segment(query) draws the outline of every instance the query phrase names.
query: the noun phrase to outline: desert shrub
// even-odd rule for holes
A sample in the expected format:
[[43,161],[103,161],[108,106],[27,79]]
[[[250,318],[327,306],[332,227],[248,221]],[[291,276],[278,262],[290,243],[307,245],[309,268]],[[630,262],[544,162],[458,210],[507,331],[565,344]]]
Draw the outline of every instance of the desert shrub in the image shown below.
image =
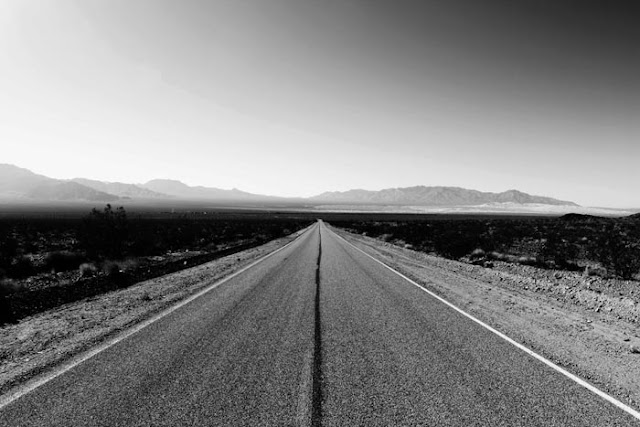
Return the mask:
[[80,265],[86,261],[86,259],[84,255],[80,253],[67,251],[57,251],[48,254],[45,259],[44,265],[46,269],[55,272],[60,272],[72,270],[79,268]]
[[18,243],[16,239],[9,234],[9,229],[3,227],[0,231],[0,268],[9,269],[11,264],[11,260],[16,256],[18,247]]
[[14,278],[21,278],[30,276],[36,273],[36,270],[31,259],[28,257],[23,255],[15,258],[11,264],[9,271],[9,275]]
[[486,256],[486,252],[482,249],[478,248],[471,252],[470,257],[472,259],[478,259],[483,258]]
[[115,210],[108,203],[102,212],[94,208],[83,220],[83,224],[79,236],[79,243],[85,249],[88,256],[93,259],[100,259],[109,258],[116,259],[121,258],[124,254],[129,231],[127,216],[123,207],[120,207]]
[[118,263],[110,260],[104,262],[101,267],[102,272],[106,275],[110,277],[113,277],[118,275],[121,273],[121,269]]
[[535,266],[538,264],[538,260],[534,257],[530,256],[522,256],[518,258],[518,263],[524,265]]
[[558,230],[550,230],[547,237],[544,242],[538,256],[545,264],[552,265],[561,268],[569,268],[574,260],[578,257],[579,249],[577,245],[572,243],[567,239],[563,238]]
[[109,260],[102,264],[101,268],[103,272],[107,277],[110,282],[118,285],[119,286],[124,286],[128,281],[128,277],[120,263]]
[[10,304],[9,296],[14,293],[21,289],[20,285],[10,279],[5,278],[0,280],[0,325],[8,323],[12,323],[16,320]]
[[510,263],[514,263],[514,264],[518,262],[519,257],[510,254],[506,254],[505,257],[505,261]]
[[507,255],[504,254],[500,252],[494,251],[492,251],[487,254],[487,256],[488,258],[493,260],[502,261],[507,261]]
[[98,271],[97,266],[93,263],[82,263],[79,267],[79,271],[82,277],[90,277],[95,275]]
[[634,234],[622,229],[619,225],[607,224],[603,232],[598,235],[591,250],[602,266],[612,275],[618,276],[624,279],[633,279],[640,271],[640,243]]
[[138,220],[138,221],[133,222],[129,233],[129,241],[128,250],[131,255],[135,256],[156,255],[164,252],[163,237],[164,233],[158,225]]
[[607,275],[607,271],[605,268],[598,266],[586,266],[584,269],[584,274],[588,276],[593,276],[606,277]]
[[10,278],[4,278],[0,280],[0,295],[8,295],[12,293],[20,291],[22,289],[22,285]]
[[621,242],[620,246],[616,250],[616,256],[611,257],[611,261],[609,264],[615,274],[620,277],[627,280],[634,279],[636,275],[640,272],[640,248],[634,244],[626,242]]
[[134,270],[139,266],[139,262],[135,259],[131,258],[126,258],[128,259],[118,261],[117,263],[120,272],[125,272],[129,271]]
[[494,251],[491,252],[487,254],[487,258],[491,260],[501,261],[511,263],[516,263],[519,261],[519,257],[509,254],[505,254],[500,252]]
[[433,233],[433,245],[436,252],[445,257],[453,259],[458,259],[468,254],[477,247],[477,242],[472,234],[465,234],[465,230],[455,229],[442,229],[437,233]]

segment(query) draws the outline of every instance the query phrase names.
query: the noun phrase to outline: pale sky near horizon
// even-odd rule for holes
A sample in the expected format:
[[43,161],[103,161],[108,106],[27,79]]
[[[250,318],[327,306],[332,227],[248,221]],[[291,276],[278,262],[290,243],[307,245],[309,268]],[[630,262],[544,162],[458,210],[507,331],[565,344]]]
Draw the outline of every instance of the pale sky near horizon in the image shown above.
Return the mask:
[[107,181],[144,182],[154,178],[174,178],[186,183],[283,196],[309,196],[327,191],[433,185],[448,185],[496,192],[512,189],[573,201],[585,206],[640,207],[640,15],[634,1],[570,1],[308,0],[222,0],[200,1],[140,0],[1,0],[0,5],[0,163],[11,163],[54,178],[82,177]]

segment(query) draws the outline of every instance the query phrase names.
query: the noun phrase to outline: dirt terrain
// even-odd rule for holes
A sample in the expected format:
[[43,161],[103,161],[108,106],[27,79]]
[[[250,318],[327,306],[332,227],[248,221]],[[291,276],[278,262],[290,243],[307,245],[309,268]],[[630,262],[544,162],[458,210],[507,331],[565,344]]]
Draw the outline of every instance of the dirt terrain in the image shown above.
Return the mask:
[[547,270],[495,261],[493,269],[442,258],[411,250],[375,239],[334,229],[338,233],[365,251],[478,318],[636,409],[640,408],[640,287],[638,282],[607,279],[572,272]]
[[57,364],[150,317],[154,314],[189,296],[286,244],[303,231],[299,231],[289,236],[197,266],[142,282],[127,288],[118,290],[64,305],[23,319],[19,323],[0,326],[0,394]]

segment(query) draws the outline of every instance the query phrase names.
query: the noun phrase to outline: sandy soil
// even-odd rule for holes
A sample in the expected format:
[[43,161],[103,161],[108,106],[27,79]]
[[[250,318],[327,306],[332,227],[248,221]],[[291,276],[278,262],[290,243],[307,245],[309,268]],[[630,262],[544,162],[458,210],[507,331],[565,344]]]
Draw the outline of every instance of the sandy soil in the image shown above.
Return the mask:
[[333,229],[347,240],[471,314],[632,407],[640,410],[640,283],[584,276],[580,273],[543,270],[532,267],[496,262],[493,269],[445,259],[407,249],[368,237],[348,233],[339,229]]
[[251,263],[261,257],[293,240],[301,231],[284,238],[274,240],[264,245],[244,251],[207,263],[136,284],[130,287],[61,306],[55,309],[22,319],[19,323],[0,327],[0,395],[42,372],[94,346],[108,338],[148,318],[162,310]]

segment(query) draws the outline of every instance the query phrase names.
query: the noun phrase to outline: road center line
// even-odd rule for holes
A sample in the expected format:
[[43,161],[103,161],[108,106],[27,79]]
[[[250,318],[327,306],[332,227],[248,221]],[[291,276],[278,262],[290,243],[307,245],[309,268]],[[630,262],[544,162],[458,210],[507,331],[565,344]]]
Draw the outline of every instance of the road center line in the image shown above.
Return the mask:
[[322,352],[321,327],[320,308],[320,271],[322,252],[321,227],[318,227],[318,232],[319,242],[317,263],[316,270],[316,288],[314,310],[314,348],[312,386],[312,414],[311,425],[314,427],[319,427],[322,423]]
[[425,288],[413,280],[359,248],[335,232],[330,231],[335,235],[355,249],[407,281],[418,288],[481,326],[533,357],[585,388],[636,418],[640,421],[640,412],[637,411],[589,383],[559,366],[525,346],[517,342],[503,333],[497,330],[485,323],[429,290]]

